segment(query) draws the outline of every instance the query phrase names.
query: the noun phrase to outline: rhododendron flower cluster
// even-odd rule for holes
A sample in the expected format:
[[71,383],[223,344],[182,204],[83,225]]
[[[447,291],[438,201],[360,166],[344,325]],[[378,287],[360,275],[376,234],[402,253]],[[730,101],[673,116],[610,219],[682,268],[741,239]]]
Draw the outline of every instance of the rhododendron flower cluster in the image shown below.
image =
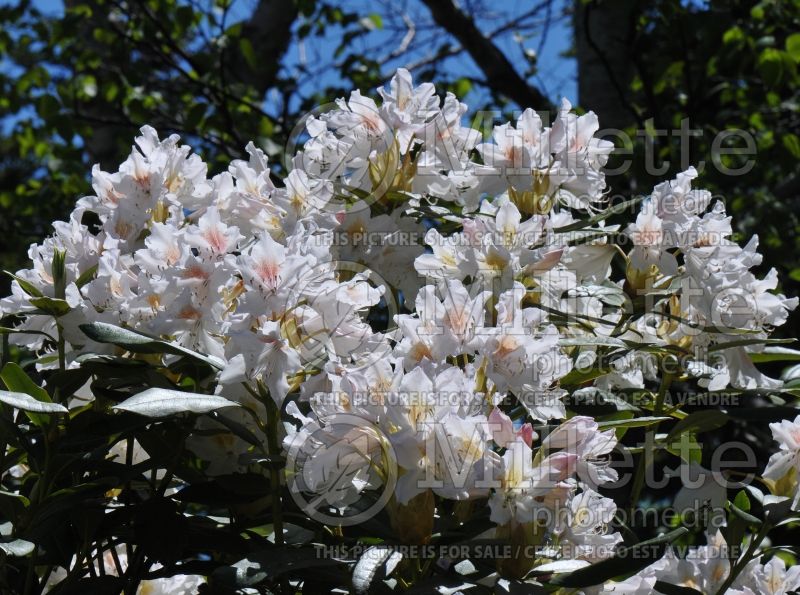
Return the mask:
[[[618,507],[603,489],[620,479],[611,459],[630,414],[602,420],[580,412],[579,403],[625,402],[632,395],[649,395],[642,427],[665,420],[664,391],[676,380],[702,391],[780,389],[782,383],[759,372],[752,360],[798,303],[778,293],[774,268],[761,279],[752,270],[761,263],[757,237],[739,245],[723,203],[693,184],[698,175],[693,167],[623,205],[609,203],[603,169],[613,145],[594,136],[600,126],[593,112],[578,116],[564,100],[551,124],[529,109],[485,135],[463,123],[468,108],[449,92],[442,99],[429,82],[414,87],[409,72],[400,69],[376,101],[357,91],[306,122],[305,141],[279,184],[263,152],[250,142],[247,160],[234,160],[227,170],[209,179],[206,164],[174,135],[163,139],[147,125],[118,172],[92,171],[93,195],[79,200],[68,220],[54,223],[54,235],[30,248],[31,268],[15,272],[11,295],[0,302],[0,313],[18,316],[10,342],[37,354],[38,370],[75,369],[98,355],[143,359],[123,342],[106,341],[86,329],[104,323],[174,347],[144,359],[160,370],[187,353],[199,354],[212,372],[188,387],[241,405],[225,414],[249,432],[261,435],[270,408],[282,413],[283,424],[271,426],[285,453],[315,447],[284,480],[335,515],[372,493],[392,489],[384,509],[400,542],[427,544],[443,511],[488,509],[489,536],[517,546],[536,546],[538,555],[518,553],[497,563],[499,574],[506,580],[577,570],[611,557],[624,538],[613,522]],[[624,581],[594,586],[594,592],[650,593],[658,580],[714,593],[730,574],[728,558],[704,557],[704,549],[725,542],[721,535],[709,534],[708,543],[684,558],[668,550],[664,558]],[[211,477],[248,468],[256,456],[253,445],[199,416],[189,446],[203,462],[202,471]],[[753,560],[730,593],[783,593],[798,586],[796,573],[776,557],[764,565]],[[772,425],[781,449],[770,461],[764,477],[777,483],[798,468],[798,420]],[[179,372],[167,378],[181,387]]]

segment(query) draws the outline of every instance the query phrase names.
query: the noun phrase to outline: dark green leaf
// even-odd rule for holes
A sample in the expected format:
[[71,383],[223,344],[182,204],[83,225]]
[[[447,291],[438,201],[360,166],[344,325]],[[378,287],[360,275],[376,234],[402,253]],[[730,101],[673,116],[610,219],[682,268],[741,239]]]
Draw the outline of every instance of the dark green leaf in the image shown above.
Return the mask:
[[762,351],[749,354],[752,361],[758,363],[777,361],[800,361],[800,350],[791,349],[777,346],[767,346]]
[[731,512],[742,520],[747,524],[761,526],[761,520],[750,514],[740,509],[734,504],[730,502],[730,508]]
[[784,73],[784,66],[782,52],[774,48],[766,47],[760,54],[757,62],[758,70],[764,82],[768,86],[775,87],[780,83]]
[[60,405],[52,403],[52,399],[46,390],[36,384],[19,365],[13,362],[8,362],[0,372],[0,378],[9,390],[8,392],[4,391],[5,398],[0,397],[3,402],[23,410],[33,423],[41,427],[48,421],[42,414],[53,413],[67,413],[67,409]]
[[24,557],[33,552],[35,545],[28,541],[21,539],[15,539],[11,541],[0,541],[0,550],[4,551],[6,555],[16,557]]
[[56,403],[39,401],[27,394],[23,393],[0,390],[0,401],[15,408],[28,412],[48,414],[51,413],[68,413],[67,409],[61,405]]
[[46,297],[31,297],[29,302],[44,313],[53,316],[58,317],[68,313],[71,309],[69,305],[65,300]]
[[161,339],[148,336],[132,330],[106,323],[97,322],[80,325],[80,329],[91,339],[98,342],[115,344],[129,351],[139,353],[168,353],[188,356],[201,361],[217,369],[222,369],[223,363],[216,359],[193,351],[179,345]]
[[800,33],[793,33],[787,37],[785,44],[786,51],[791,57],[794,61],[800,63]]
[[253,587],[269,579],[273,579],[297,571],[301,571],[307,576],[316,569],[322,567],[339,566],[340,562],[331,558],[322,556],[315,548],[303,547],[288,547],[278,548],[254,553],[232,565],[219,568],[212,573],[210,581],[213,587],[218,588],[237,589],[243,587]]
[[669,583],[660,580],[655,583],[656,591],[665,595],[703,595],[701,592],[693,588],[673,585]]
[[[402,558],[402,555],[392,547],[379,545],[368,548],[357,562],[352,574],[352,585],[355,593],[361,595],[369,592],[376,577],[380,579],[385,578]],[[385,572],[381,571],[385,564]]]
[[644,195],[626,201],[613,206],[593,217],[585,219],[581,219],[565,226],[553,229],[553,233],[565,233],[582,229],[589,227],[614,215],[623,213],[645,199]]
[[723,411],[710,409],[699,411],[692,413],[685,418],[677,422],[668,435],[666,441],[670,443],[678,440],[680,435],[687,432],[694,434],[712,430],[720,428],[728,422],[729,418]]
[[602,584],[611,579],[622,577],[632,574],[661,558],[668,544],[687,533],[688,529],[681,527],[666,534],[630,547],[622,548],[612,557],[567,574],[558,576],[550,580],[549,583],[560,587],[581,588]]
[[750,508],[750,500],[745,490],[741,490],[736,496],[733,502],[741,511],[749,512]]
[[132,397],[114,407],[114,409],[131,412],[149,417],[160,418],[182,413],[192,413],[199,414],[206,413],[227,407],[237,407],[241,405],[219,396],[185,392],[161,388],[151,388]]
[[76,285],[79,289],[94,279],[98,269],[98,265],[94,265],[82,273],[75,282]]
[[603,430],[622,428],[645,427],[663,422],[673,420],[669,417],[657,416],[646,416],[637,418],[598,422],[598,429]]
[[7,271],[3,271],[18,283],[24,292],[33,297],[43,297],[44,295],[41,291],[32,284],[25,280]]

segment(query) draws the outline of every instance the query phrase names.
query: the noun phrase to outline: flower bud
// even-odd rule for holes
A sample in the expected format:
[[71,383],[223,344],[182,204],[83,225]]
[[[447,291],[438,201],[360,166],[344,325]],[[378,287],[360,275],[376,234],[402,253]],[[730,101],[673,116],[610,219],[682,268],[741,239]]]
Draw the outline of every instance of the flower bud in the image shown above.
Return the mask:
[[428,542],[433,531],[435,504],[434,493],[428,489],[409,500],[408,504],[399,504],[393,495],[387,507],[392,528],[401,543],[409,545],[422,545]]
[[511,556],[507,558],[498,558],[497,563],[497,569],[500,575],[508,579],[523,579],[536,565],[536,558],[535,553],[536,549],[541,543],[546,533],[546,528],[536,521],[520,523],[512,519],[509,523],[496,527],[496,537],[511,544]]

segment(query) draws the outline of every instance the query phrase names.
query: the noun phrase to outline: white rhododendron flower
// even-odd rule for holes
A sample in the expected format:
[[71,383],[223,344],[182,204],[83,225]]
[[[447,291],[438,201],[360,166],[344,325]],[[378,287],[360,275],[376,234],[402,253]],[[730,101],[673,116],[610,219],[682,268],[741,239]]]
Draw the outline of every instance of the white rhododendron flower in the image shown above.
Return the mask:
[[[673,549],[668,549],[664,557],[624,581],[607,583],[600,592],[605,593],[621,593],[642,594],[652,592],[655,582],[659,581],[680,587],[687,587],[703,593],[718,593],[729,578],[731,567],[731,550],[720,531],[707,535],[707,545],[687,548],[683,557],[679,557]],[[774,555],[766,564],[761,564],[758,559],[751,561],[733,581],[729,583],[725,593],[735,595],[752,595],[761,594],[788,595],[800,587],[800,573],[796,566],[787,569],[783,559]]]
[[[164,385],[226,398],[240,407],[189,420],[197,478],[248,472],[270,477],[278,510],[282,452],[293,465],[283,476],[295,495],[326,511],[326,525],[388,488],[386,514],[399,540],[418,545],[440,538],[480,509],[492,526],[484,537],[538,550],[497,562],[502,577],[531,580],[609,559],[622,541],[609,488],[619,479],[616,454],[631,455],[623,436],[629,428],[641,428],[665,456],[676,449],[661,423],[677,420],[694,441],[691,413],[665,401],[672,382],[704,392],[781,390],[784,384],[759,372],[754,361],[799,302],[779,293],[775,269],[760,278],[757,236],[739,246],[724,204],[694,185],[699,173],[691,167],[628,204],[635,212],[609,211],[603,168],[614,145],[595,136],[601,125],[593,111],[578,116],[564,99],[550,127],[532,108],[484,135],[464,122],[468,107],[450,92],[441,97],[430,82],[415,86],[410,73],[401,68],[376,98],[357,90],[305,124],[305,142],[289,160],[283,182],[275,182],[265,153],[250,142],[226,170],[209,179],[206,164],[174,135],[163,140],[147,125],[116,173],[92,168],[92,196],[80,198],[67,221],[55,222],[52,236],[29,248],[30,266],[15,273],[9,296],[0,300],[0,313],[12,320],[8,343],[32,352],[40,373],[122,361],[141,366]],[[775,555],[762,565],[753,552],[747,572],[728,582],[734,564],[716,551],[727,546],[720,530],[681,554],[672,550],[632,576],[587,588],[587,593],[652,593],[658,580],[712,594],[726,584],[731,593],[786,593],[800,587],[798,573]],[[797,501],[796,471],[800,471],[800,416],[769,425],[779,446],[762,475]],[[174,577],[153,582],[152,592],[184,592],[195,579]],[[96,332],[117,326],[123,340]],[[183,357],[193,358],[193,376],[184,370]],[[432,530],[447,517],[455,524]]]
[[[775,481],[780,481],[788,476],[795,481],[800,471],[800,414],[793,421],[785,420],[770,425],[773,437],[779,444],[779,451],[771,456],[763,473],[763,477]],[[793,504],[796,508],[800,502],[800,491],[795,487]]]
[[617,511],[617,507],[612,499],[604,497],[588,488],[571,498],[567,511],[567,519],[561,536],[562,542],[562,547],[571,550],[569,558],[585,560],[591,562],[610,557],[614,551],[614,547],[622,541],[622,536],[618,533],[611,533],[608,529]]

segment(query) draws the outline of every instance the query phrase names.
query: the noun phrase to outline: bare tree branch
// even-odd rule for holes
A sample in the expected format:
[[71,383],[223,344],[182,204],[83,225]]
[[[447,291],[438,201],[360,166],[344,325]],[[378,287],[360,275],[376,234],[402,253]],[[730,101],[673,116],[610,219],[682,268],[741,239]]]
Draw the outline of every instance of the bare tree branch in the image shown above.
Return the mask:
[[390,58],[394,58],[399,56],[406,52],[413,39],[416,34],[416,29],[415,24],[405,11],[402,15],[403,21],[407,28],[407,32],[404,36],[399,46],[392,51],[384,62]]
[[498,47],[478,29],[473,19],[462,11],[450,0],[421,0],[429,9],[436,23],[456,38],[466,50],[484,74],[488,85],[515,102],[521,107],[533,107],[539,109],[549,109],[553,107],[550,100],[518,74],[508,59]]

